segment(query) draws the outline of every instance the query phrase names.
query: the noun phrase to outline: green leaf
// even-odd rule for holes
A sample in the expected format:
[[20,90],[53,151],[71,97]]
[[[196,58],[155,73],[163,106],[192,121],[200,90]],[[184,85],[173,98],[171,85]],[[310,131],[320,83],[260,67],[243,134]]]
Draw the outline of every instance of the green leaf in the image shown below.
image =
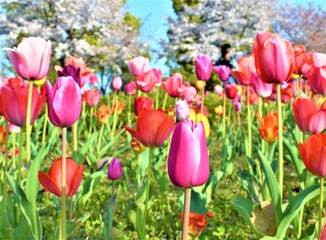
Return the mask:
[[[207,200],[205,194],[203,194],[200,192],[195,191],[194,188],[193,188],[191,192],[191,197],[190,210],[191,212],[195,212],[201,214],[203,214],[208,213],[208,209],[206,208],[207,204]],[[184,193],[180,196],[179,200],[181,212],[183,212],[184,200]]]
[[105,240],[109,240],[113,239],[114,235],[114,231],[112,225],[113,225],[113,221],[114,215],[116,208],[116,194],[114,194],[108,201],[106,210],[103,217],[104,221],[103,236]]
[[[279,239],[283,239],[284,238],[289,225],[292,221],[294,217],[298,214],[301,208],[309,201],[315,197],[320,194],[320,189],[318,185],[314,185],[307,188],[300,192],[295,196],[293,198],[286,208],[282,216],[281,221],[278,226],[277,232],[276,235]],[[325,187],[324,190],[325,192]]]
[[89,176],[83,185],[83,190],[82,194],[78,200],[85,204],[89,198],[90,198],[100,181],[103,176],[106,176],[106,174],[104,171],[100,171],[94,173]]
[[276,217],[277,226],[279,226],[279,224],[282,218],[282,205],[281,201],[280,188],[273,171],[269,163],[266,159],[262,152],[258,149],[258,154],[265,174],[266,180],[269,190],[274,208],[274,210]]

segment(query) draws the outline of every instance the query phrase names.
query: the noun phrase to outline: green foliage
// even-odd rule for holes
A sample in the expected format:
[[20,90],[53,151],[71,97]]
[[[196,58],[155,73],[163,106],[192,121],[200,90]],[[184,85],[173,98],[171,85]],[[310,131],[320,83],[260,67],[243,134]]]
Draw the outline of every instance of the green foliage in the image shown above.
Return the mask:
[[124,18],[126,24],[131,26],[135,27],[136,31],[138,32],[140,30],[141,24],[141,19],[136,17],[129,12],[126,12]]

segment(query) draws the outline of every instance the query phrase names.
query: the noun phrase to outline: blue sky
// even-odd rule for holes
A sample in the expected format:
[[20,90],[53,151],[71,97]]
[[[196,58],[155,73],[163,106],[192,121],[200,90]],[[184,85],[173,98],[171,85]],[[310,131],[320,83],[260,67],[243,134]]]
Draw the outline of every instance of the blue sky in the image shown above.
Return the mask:
[[[166,33],[168,28],[167,24],[166,17],[176,17],[172,5],[172,0],[127,0],[126,6],[126,10],[130,12],[135,16],[141,18],[143,22],[143,25],[141,29],[141,41],[149,41],[154,48],[160,47],[156,44],[155,39],[159,38],[163,39],[167,39],[167,35]],[[313,1],[313,4],[319,5],[326,9],[326,5],[325,0],[279,0],[280,3],[289,3],[303,5],[307,5],[308,3]],[[151,62],[151,67],[160,68],[162,71],[165,77],[169,72],[168,68],[164,65],[165,59],[158,60],[154,59]]]

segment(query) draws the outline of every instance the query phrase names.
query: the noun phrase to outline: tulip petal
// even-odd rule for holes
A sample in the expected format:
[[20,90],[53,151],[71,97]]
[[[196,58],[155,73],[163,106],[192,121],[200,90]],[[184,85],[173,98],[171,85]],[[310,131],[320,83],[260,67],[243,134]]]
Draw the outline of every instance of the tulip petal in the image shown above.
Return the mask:
[[125,129],[135,138],[145,146],[149,146],[147,144],[142,138],[139,132],[136,130],[128,126],[124,126]]
[[180,122],[175,126],[174,131],[172,137],[170,149],[168,159],[168,171],[171,182],[175,185],[181,187],[190,187],[192,184],[193,176],[194,172],[199,168],[201,155],[200,143],[196,136],[192,132],[191,128],[186,124]]
[[[75,172],[70,173],[70,169],[68,167],[67,170],[67,181],[68,181],[68,176],[71,174],[73,174],[72,182],[67,182],[67,194],[68,197],[72,196],[77,192],[79,187],[81,183],[84,170],[84,166],[83,165],[79,166],[76,162],[77,168],[77,170],[73,171]],[[68,189],[68,185],[69,187],[69,192]],[[73,162],[72,159],[71,161]]]
[[14,67],[18,75],[25,79],[29,80],[29,70],[27,61],[24,55],[16,50],[10,49],[3,49],[8,51],[8,56]]
[[40,183],[43,187],[46,190],[54,194],[59,197],[61,196],[61,192],[60,188],[57,184],[55,180],[54,180],[48,175],[42,171],[39,171],[38,174],[38,178]]
[[326,127],[326,111],[319,111],[313,114],[312,115],[309,122],[309,131],[314,134],[316,134],[322,132]]
[[174,125],[174,121],[173,117],[167,117],[164,121],[160,126],[158,129],[155,142],[155,146],[159,146],[163,145],[163,144],[170,135],[173,129]]

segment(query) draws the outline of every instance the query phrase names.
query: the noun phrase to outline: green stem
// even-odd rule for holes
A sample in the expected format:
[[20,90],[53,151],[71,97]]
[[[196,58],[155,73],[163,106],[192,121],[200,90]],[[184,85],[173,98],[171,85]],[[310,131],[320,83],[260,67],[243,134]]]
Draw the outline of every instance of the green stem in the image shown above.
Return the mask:
[[72,126],[72,138],[73,148],[73,152],[76,152],[78,147],[77,137],[78,133],[77,134],[78,123],[78,119]]
[[156,96],[155,105],[155,109],[158,109],[159,95],[159,89],[161,88],[156,88]]
[[48,114],[48,110],[47,105],[45,105],[45,109],[44,120],[43,124],[42,139],[42,145],[44,144],[46,136],[47,125],[48,121],[48,116],[47,118]]
[[207,82],[203,81],[202,96],[201,102],[202,100],[201,105],[201,111],[200,122],[202,119],[204,105],[204,101],[205,93],[204,95],[205,91],[205,83]]
[[60,240],[65,240],[66,238],[66,136],[67,130],[68,129],[64,128],[62,130],[62,156],[61,175],[61,222],[60,227],[61,225],[60,232]]
[[128,95],[128,109],[127,118],[128,126],[131,126],[131,121],[130,117],[131,113],[130,115],[131,111],[131,95]]
[[[260,116],[263,116],[262,111],[262,99],[263,98],[259,97],[258,102],[258,112]],[[265,142],[263,138],[261,140],[261,150],[263,154],[265,151]]]
[[163,110],[165,110],[167,100],[168,96],[168,94],[166,91],[165,94],[163,104],[163,108],[162,106]]
[[16,135],[15,133],[11,134],[13,135],[12,140],[12,157],[13,165],[13,169],[17,169],[16,156],[15,146],[16,144]]
[[223,103],[223,138],[225,137],[226,133],[226,96],[224,96]]
[[73,213],[73,197],[72,195],[69,199],[69,218],[68,216],[69,221],[72,221]]
[[320,181],[320,190],[319,207],[319,214],[318,231],[318,239],[322,240],[321,239],[322,230],[323,214],[323,200],[324,184],[324,178],[321,178]]
[[98,139],[97,150],[97,155],[99,153],[101,142],[102,136],[103,134],[104,124],[101,124],[100,134]]
[[[22,178],[22,174],[23,162],[23,158],[22,160],[23,153],[21,152],[19,153],[18,162],[18,169],[19,167],[18,173],[18,177],[17,177],[19,184]],[[21,130],[19,134],[19,148],[21,151],[23,144],[23,131]]]
[[252,156],[252,152],[251,147],[252,147],[252,143],[251,134],[252,136],[251,127],[251,120],[250,97],[250,91],[249,86],[246,86],[247,94],[247,123],[248,139],[248,156],[250,157]]
[[149,199],[150,187],[151,179],[152,165],[153,153],[154,149],[152,148],[150,148],[149,162],[148,164],[147,173],[146,190],[145,206],[144,210],[144,214],[142,228],[143,226],[142,232],[145,233],[145,226],[147,218],[148,212],[148,205]]
[[117,120],[117,113],[118,101],[118,97],[115,93],[114,104],[114,109],[113,124],[111,130],[111,141],[114,137],[116,128]]
[[278,118],[278,131],[279,149],[279,168],[278,166],[279,174],[279,180],[280,192],[281,200],[282,202],[283,190],[283,131],[282,127],[283,123],[282,118],[282,111],[281,92],[281,84],[277,84],[276,86],[277,92],[277,100]]
[[91,106],[90,112],[91,110],[90,115],[89,130],[88,136],[89,135],[90,136],[92,132],[92,126],[93,118],[94,110],[94,106]]
[[182,240],[188,240],[188,228],[189,222],[190,208],[191,192],[191,188],[187,188],[185,189],[184,202],[183,221],[182,236]]
[[31,127],[30,123],[31,117],[31,110],[32,98],[33,82],[31,81],[29,81],[28,98],[27,105],[26,122],[26,151],[27,163],[29,162],[31,157],[30,148],[30,141]]

